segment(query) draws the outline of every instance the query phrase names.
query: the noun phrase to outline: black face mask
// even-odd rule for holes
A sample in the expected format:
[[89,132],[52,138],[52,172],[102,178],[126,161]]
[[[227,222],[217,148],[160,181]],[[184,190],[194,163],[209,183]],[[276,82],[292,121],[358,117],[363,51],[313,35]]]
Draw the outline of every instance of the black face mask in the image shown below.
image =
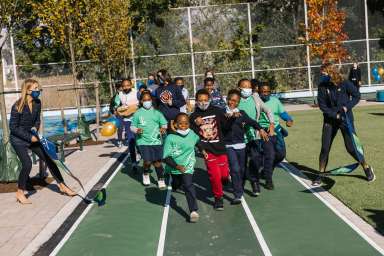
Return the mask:
[[125,89],[122,91],[126,94],[130,93],[131,91],[131,89]]

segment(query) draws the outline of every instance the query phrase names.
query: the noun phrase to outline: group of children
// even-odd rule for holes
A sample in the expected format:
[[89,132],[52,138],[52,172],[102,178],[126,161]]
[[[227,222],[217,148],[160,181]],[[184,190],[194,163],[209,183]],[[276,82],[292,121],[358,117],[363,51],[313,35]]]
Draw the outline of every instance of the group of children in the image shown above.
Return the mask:
[[[286,130],[280,126],[280,119],[286,121],[287,127],[292,126],[293,122],[278,98],[271,96],[271,89],[267,83],[259,85],[253,80],[241,79],[238,83],[237,88],[229,90],[226,101],[222,97],[219,89],[215,84],[215,78],[211,76],[205,78],[203,88],[198,90],[195,96],[195,106],[193,112],[183,78],[177,78],[173,80],[166,70],[160,70],[156,75],[155,83],[157,87],[151,91],[151,86],[141,86],[137,94],[132,91],[132,83],[128,80],[123,80],[122,90],[113,97],[110,111],[121,119],[123,124],[120,129],[125,129],[133,167],[137,169],[136,151],[132,138],[143,160],[143,185],[150,185],[150,166],[154,166],[158,179],[158,189],[166,189],[164,175],[169,175],[171,181],[172,189],[176,190],[182,187],[185,193],[190,213],[190,221],[195,222],[199,219],[195,188],[193,184],[193,174],[196,161],[196,148],[203,156],[215,200],[213,206],[217,210],[223,210],[223,187],[232,183],[234,197],[230,204],[241,204],[246,178],[251,182],[253,196],[258,196],[260,192],[260,179],[263,175],[265,179],[265,188],[270,190],[274,189],[272,177],[274,167],[285,158],[285,149],[284,138],[287,134]],[[116,110],[122,106],[138,105],[138,110],[129,116],[123,116]],[[122,131],[119,131],[119,145],[121,145]]]

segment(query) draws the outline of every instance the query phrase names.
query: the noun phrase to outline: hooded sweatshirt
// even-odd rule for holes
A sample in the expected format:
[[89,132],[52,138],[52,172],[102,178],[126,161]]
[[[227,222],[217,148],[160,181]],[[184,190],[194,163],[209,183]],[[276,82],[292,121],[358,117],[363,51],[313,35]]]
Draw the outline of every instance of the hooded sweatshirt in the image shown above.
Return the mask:
[[[162,85],[157,88],[155,94],[156,101],[158,106],[158,108],[163,114],[168,121],[173,120],[174,120],[176,116],[180,113],[180,108],[186,104],[186,102],[183,96],[181,89],[177,86],[173,84],[170,84],[166,85]],[[172,101],[172,105],[170,106],[167,102],[170,98]]]

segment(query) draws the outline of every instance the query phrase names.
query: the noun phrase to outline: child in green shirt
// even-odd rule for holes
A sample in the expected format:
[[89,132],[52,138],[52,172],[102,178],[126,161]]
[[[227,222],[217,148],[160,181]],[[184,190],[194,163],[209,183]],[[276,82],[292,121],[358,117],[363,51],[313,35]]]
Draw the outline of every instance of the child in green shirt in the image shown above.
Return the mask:
[[166,133],[168,123],[162,113],[152,107],[152,101],[151,92],[145,89],[140,96],[140,109],[133,115],[131,129],[136,135],[136,144],[138,147],[141,155],[144,162],[143,165],[144,170],[143,175],[143,185],[147,186],[150,185],[150,179],[149,170],[152,164],[155,168],[158,179],[158,185],[159,189],[165,189],[166,187],[164,180],[164,173],[162,165],[163,152],[162,139],[162,135]]
[[196,162],[195,153],[195,147],[200,140],[198,135],[189,129],[189,118],[187,114],[183,113],[179,113],[175,119],[175,125],[176,131],[168,135],[165,140],[164,149],[163,160],[166,164],[165,171],[171,174],[172,180],[172,187],[175,191],[183,185],[190,213],[190,222],[195,222],[198,220],[199,216],[197,212],[198,208],[197,204],[195,188],[193,184],[193,179],[194,167]]

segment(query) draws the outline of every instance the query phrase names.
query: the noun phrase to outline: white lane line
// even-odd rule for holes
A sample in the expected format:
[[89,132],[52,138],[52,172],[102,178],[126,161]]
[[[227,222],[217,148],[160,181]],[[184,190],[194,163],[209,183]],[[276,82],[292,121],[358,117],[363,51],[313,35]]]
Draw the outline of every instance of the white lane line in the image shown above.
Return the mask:
[[264,256],[272,256],[272,254],[266,242],[258,225],[257,224],[255,219],[251,212],[247,203],[244,197],[242,197],[241,201],[242,205],[255,234],[258,241],[260,245],[263,252]]
[[[55,256],[60,250],[73,233],[84,218],[94,205],[95,204],[91,203],[86,208],[80,216],[76,221],[65,235],[62,240],[58,243],[54,250],[50,253],[50,256]],[[122,167],[130,155],[128,154],[122,161],[118,166],[116,169],[103,186],[102,188],[106,188],[118,172]]]
[[[380,247],[360,229],[346,217],[334,207],[326,200],[316,191],[312,188],[316,188],[317,187],[312,187],[307,184],[300,178],[298,174],[295,173],[289,168],[285,165],[286,163],[290,164],[286,161],[280,164],[280,166],[284,169],[294,178],[306,188],[311,191],[313,195],[314,195],[321,201],[339,217],[364,239],[374,248],[380,253],[384,256],[384,250]],[[300,174],[302,173],[299,170]]]
[[169,181],[167,188],[166,202],[165,203],[160,232],[159,240],[157,250],[157,256],[163,256],[165,244],[166,233],[168,218],[169,213],[169,209],[171,194],[172,188],[169,184],[171,184],[172,178],[170,177]]

